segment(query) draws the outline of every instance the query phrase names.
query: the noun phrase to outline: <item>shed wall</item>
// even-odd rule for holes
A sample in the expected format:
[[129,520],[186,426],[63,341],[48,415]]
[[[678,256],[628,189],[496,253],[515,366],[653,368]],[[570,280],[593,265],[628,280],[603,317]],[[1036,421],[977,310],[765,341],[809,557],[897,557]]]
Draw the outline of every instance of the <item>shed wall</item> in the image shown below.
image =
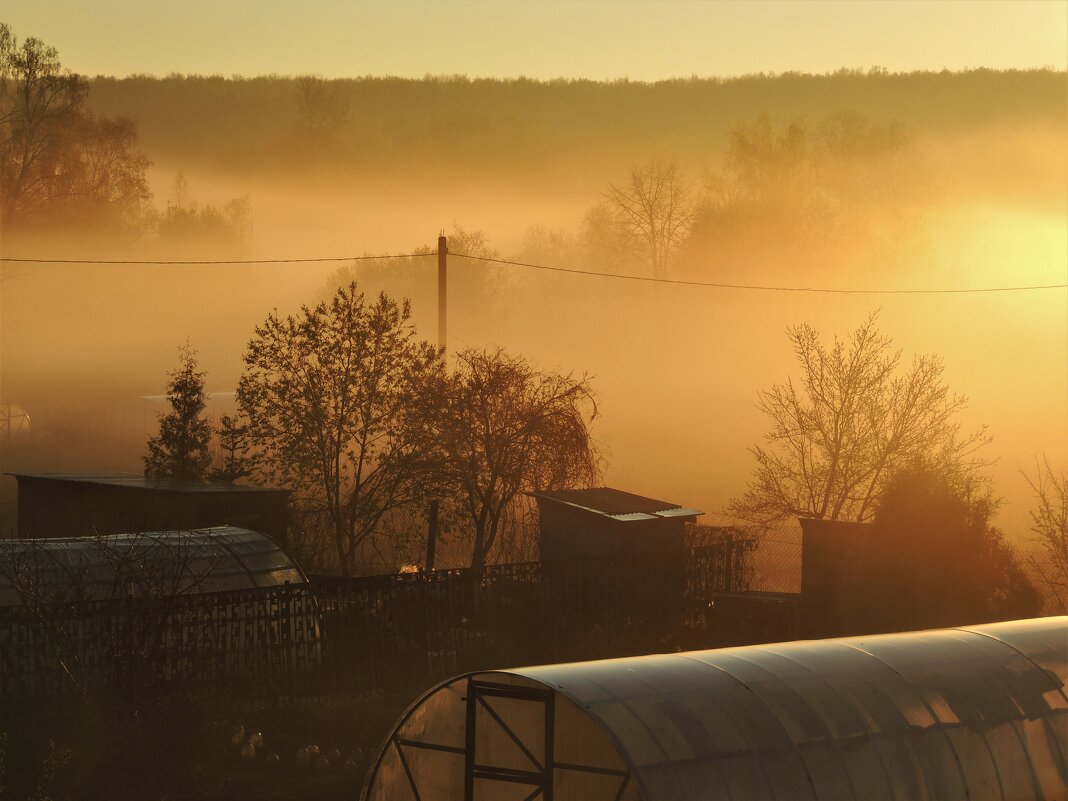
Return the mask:
[[20,476],[18,496],[19,536],[23,538],[45,538],[74,537],[133,532],[190,529],[226,525],[249,528],[265,534],[285,546],[287,519],[287,492],[217,490],[212,492],[170,491],[155,488],[129,487]]
[[693,521],[693,517],[668,518],[634,521],[620,521],[555,502],[538,499],[540,526],[540,561],[555,561],[623,555],[665,550],[681,550],[685,544],[685,524]]

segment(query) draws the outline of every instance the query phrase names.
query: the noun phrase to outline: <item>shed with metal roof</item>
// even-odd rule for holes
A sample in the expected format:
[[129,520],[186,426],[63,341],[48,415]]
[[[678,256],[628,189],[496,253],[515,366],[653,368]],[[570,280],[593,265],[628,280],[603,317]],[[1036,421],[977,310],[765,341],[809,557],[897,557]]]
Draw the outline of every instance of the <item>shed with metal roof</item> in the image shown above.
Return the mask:
[[369,775],[363,801],[433,801],[462,798],[472,801],[821,801],[825,799],[867,801],[1052,800],[1068,798],[1068,617],[1053,617],[953,629],[777,644],[466,674],[442,683],[418,700],[397,723]]
[[702,511],[608,487],[531,492],[538,505],[540,528],[540,561],[550,561],[632,554],[651,551],[680,550],[684,547],[685,524],[696,520]]

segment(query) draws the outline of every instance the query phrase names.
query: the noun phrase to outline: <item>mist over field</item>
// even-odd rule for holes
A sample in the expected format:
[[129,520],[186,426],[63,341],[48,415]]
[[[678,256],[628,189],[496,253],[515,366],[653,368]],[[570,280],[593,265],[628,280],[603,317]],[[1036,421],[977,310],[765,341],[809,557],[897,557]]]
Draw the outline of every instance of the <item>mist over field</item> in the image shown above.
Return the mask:
[[144,1],[14,0],[0,9],[0,799],[518,799],[840,797],[1068,798],[1067,710],[1056,704],[1068,616],[1068,4],[1046,0],[667,0]]
[[[630,82],[370,78],[330,81],[282,78],[144,77],[91,79],[87,104],[99,115],[129,118],[136,126],[157,218],[172,206],[194,214],[187,227],[106,228],[78,219],[4,235],[4,257],[103,259],[279,259],[415,253],[446,231],[452,252],[630,275],[653,275],[642,255],[618,241],[604,220],[611,191],[644,165],[673,163],[697,214],[669,261],[663,278],[796,289],[956,289],[1064,283],[1068,266],[1068,113],[1064,72],[863,73]],[[1064,289],[980,294],[879,295],[763,291],[624,281],[453,258],[449,260],[449,349],[498,344],[547,368],[592,375],[600,413],[593,432],[606,463],[605,484],[714,512],[743,490],[767,423],[754,404],[758,392],[796,372],[785,327],[807,321],[827,337],[848,332],[881,306],[880,327],[905,354],[940,354],[950,389],[969,396],[962,427],[989,426],[995,490],[1007,499],[998,519],[1013,540],[1027,537],[1029,492],[1018,471],[1042,451],[1061,462],[1068,453],[1068,302]],[[2,289],[2,401],[29,411],[34,437],[7,450],[3,470],[140,469],[145,438],[154,426],[166,375],[186,339],[197,351],[217,413],[228,411],[252,329],[274,308],[290,312],[353,277],[364,291],[410,298],[420,333],[432,341],[436,333],[436,263],[433,255],[398,261],[246,265],[5,265]],[[210,226],[195,215],[208,205],[218,211]]]

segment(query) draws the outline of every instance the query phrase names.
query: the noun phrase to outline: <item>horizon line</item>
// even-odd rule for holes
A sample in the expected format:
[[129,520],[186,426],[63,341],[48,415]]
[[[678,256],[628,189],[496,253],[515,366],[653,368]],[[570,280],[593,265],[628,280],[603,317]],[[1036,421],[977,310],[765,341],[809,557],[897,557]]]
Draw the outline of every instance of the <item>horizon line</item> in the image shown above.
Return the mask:
[[933,69],[890,70],[879,65],[867,67],[840,67],[833,71],[813,72],[797,70],[752,72],[724,74],[694,74],[659,78],[633,78],[625,75],[612,78],[596,78],[577,76],[533,77],[525,74],[511,75],[474,75],[467,73],[427,72],[420,76],[385,73],[370,73],[327,76],[321,73],[259,73],[253,74],[209,72],[182,72],[174,71],[167,73],[129,72],[124,75],[70,71],[87,80],[113,80],[150,79],[154,80],[197,79],[248,81],[268,79],[291,80],[312,76],[327,81],[374,80],[479,82],[483,81],[540,83],[544,84],[561,83],[629,84],[652,85],[663,83],[706,82],[726,82],[758,79],[860,77],[907,77],[921,75],[962,75],[987,72],[1000,73],[1048,73],[1068,75],[1068,67],[1046,64],[1021,67],[995,67],[981,66]]

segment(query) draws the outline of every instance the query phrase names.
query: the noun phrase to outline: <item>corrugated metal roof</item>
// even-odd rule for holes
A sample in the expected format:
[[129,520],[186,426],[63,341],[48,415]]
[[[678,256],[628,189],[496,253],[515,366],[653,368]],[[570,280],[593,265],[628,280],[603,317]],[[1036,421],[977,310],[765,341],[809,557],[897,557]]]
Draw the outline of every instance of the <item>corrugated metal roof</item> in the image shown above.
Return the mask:
[[115,472],[111,473],[13,473],[5,473],[18,479],[26,479],[66,482],[153,490],[157,491],[196,494],[216,494],[220,493],[235,494],[260,493],[290,493],[288,489],[241,485],[231,485],[148,477],[141,474]]
[[[476,799],[536,798],[551,781],[553,801],[739,801],[997,800],[1068,800],[1068,617],[1052,617],[954,629],[775,644],[478,673],[454,678],[422,697],[400,721],[373,769],[364,799],[372,801],[431,801],[465,797],[462,782],[474,772]],[[508,782],[526,783],[513,795]]]
[[531,496],[560,503],[623,521],[675,517],[695,516],[704,514],[697,510],[686,508],[674,503],[658,500],[608,487],[573,489],[531,492]]

